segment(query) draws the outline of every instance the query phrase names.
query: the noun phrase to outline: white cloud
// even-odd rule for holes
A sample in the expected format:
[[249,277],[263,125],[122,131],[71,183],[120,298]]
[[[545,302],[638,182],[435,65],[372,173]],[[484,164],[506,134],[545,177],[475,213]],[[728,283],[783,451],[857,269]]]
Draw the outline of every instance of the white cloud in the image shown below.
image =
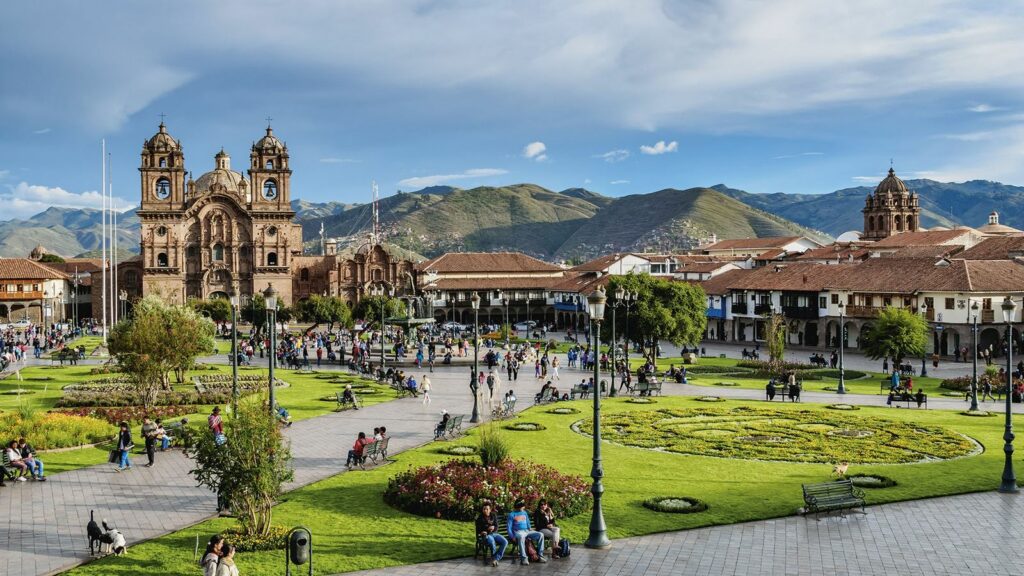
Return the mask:
[[8,170],[0,170],[0,179],[3,179],[10,175],[10,171]]
[[[50,207],[82,208],[101,209],[103,202],[101,194],[96,191],[90,191],[79,193],[70,192],[59,187],[50,187],[39,185],[30,185],[24,181],[14,186],[9,187],[7,193],[0,193],[0,201],[5,207],[3,215],[4,219],[26,218],[43,211]],[[113,197],[113,205],[115,210],[122,212],[135,206],[135,203],[119,197]]]
[[591,179],[587,178],[582,182],[585,184],[589,184],[591,183]]
[[626,159],[630,156],[630,151],[623,149],[616,149],[600,154],[594,155],[595,158],[603,159],[605,162],[614,163],[622,161]]
[[423,176],[412,177],[404,179],[398,182],[399,186],[414,188],[419,188],[437,185],[459,180],[470,179],[484,178],[507,174],[508,170],[492,168],[478,168],[467,170],[461,173]]
[[851,179],[855,182],[862,184],[878,183],[885,178],[885,175],[881,175],[877,176],[853,176]]
[[773,157],[774,160],[799,158],[804,157],[821,156],[825,154],[822,152],[805,152],[801,153],[784,155],[781,155]]
[[976,113],[986,113],[1001,110],[1001,108],[997,107],[987,104],[979,104],[974,106],[967,108],[968,111]]
[[319,158],[319,162],[328,164],[351,163],[356,163],[360,162],[359,160],[350,158],[328,157],[323,158]]
[[614,180],[609,182],[609,184],[614,185],[628,184],[631,182],[628,180],[621,179],[619,180]]
[[989,131],[975,131],[977,132],[972,132],[952,134],[946,134],[941,137],[947,139],[968,142],[974,142],[991,139],[993,132]]
[[528,144],[523,148],[522,155],[525,158],[534,160],[540,162],[547,160],[546,150],[547,150],[546,146],[543,142],[535,141]]
[[673,141],[667,143],[664,141],[659,141],[652,146],[642,145],[639,150],[644,154],[649,155],[659,155],[672,152],[676,152],[678,149],[678,142],[673,140]]
[[51,128],[45,128],[39,129],[33,131],[33,134],[40,135],[46,134],[50,132],[51,132]]

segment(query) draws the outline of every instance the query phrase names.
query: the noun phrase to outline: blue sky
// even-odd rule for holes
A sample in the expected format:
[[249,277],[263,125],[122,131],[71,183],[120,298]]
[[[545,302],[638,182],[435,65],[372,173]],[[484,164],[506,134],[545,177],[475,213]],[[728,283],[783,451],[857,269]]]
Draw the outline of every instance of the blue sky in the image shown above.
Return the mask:
[[213,156],[223,145],[240,167],[271,116],[276,134],[290,145],[294,197],[315,201],[366,202],[374,179],[384,195],[437,183],[466,187],[531,182],[556,190],[579,186],[613,196],[721,183],[754,192],[822,193],[879,180],[893,160],[900,176],[953,181],[988,179],[1024,185],[1024,11],[1021,2],[990,3],[941,1],[859,2],[703,0],[689,1],[413,1],[181,0],[172,3],[51,1],[6,4],[0,10],[0,197],[6,218],[28,216],[50,205],[97,206],[101,138],[106,138],[113,157],[115,194],[125,208],[137,201],[139,148],[165,114],[170,132],[184,144],[187,167],[197,176],[213,167]]

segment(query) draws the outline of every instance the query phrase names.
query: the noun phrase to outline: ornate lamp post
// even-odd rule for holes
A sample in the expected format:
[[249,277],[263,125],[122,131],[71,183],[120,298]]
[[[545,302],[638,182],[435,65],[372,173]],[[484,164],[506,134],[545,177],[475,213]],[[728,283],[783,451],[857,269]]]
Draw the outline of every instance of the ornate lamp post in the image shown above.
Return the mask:
[[844,366],[844,340],[843,335],[844,333],[845,307],[842,301],[838,303],[840,323],[839,324],[840,335],[839,344],[839,381],[837,390],[837,394],[846,394]]
[[977,356],[978,314],[979,306],[975,300],[970,309],[973,315],[972,320],[972,376],[970,394],[971,392],[971,405],[968,411],[978,411],[979,409],[977,398],[978,372]]
[[[921,377],[927,377],[926,361],[927,353],[925,350],[922,354],[922,368],[920,374]],[[927,325],[927,313],[928,307],[926,304],[922,304],[920,308],[922,319],[923,317]],[[927,348],[927,346],[924,347]]]
[[509,335],[510,331],[509,318],[509,304],[510,300],[507,294],[503,294],[499,289],[498,294],[499,298],[505,308],[504,315],[505,348],[509,349]]
[[275,374],[276,352],[276,317],[278,292],[269,282],[267,287],[263,292],[266,305],[267,318],[269,326],[270,338],[269,371],[269,406],[272,417],[275,413]]
[[386,302],[384,296],[393,296],[394,292],[394,288],[386,288],[382,285],[378,285],[370,288],[370,294],[374,296],[379,296],[381,305],[381,317],[380,315],[381,328],[380,368],[383,374],[385,366],[385,339],[384,335],[385,331],[385,306]]
[[480,422],[478,389],[479,385],[477,378],[478,364],[478,338],[480,297],[478,293],[474,292],[470,300],[474,314],[474,354],[473,367],[470,382],[470,388],[473,395],[473,408],[470,423],[476,423]]
[[120,304],[118,315],[119,321],[126,313],[126,304],[128,297],[127,290],[120,290],[118,296]]
[[624,306],[626,310],[626,321],[624,339],[624,358],[626,370],[630,370],[629,361],[629,349],[630,345],[629,340],[629,315],[631,307],[636,304],[638,297],[638,291],[626,292],[625,295],[625,301]]
[[612,312],[612,333],[610,349],[611,376],[609,397],[617,397],[615,378],[617,370],[615,357],[617,344],[616,319],[616,309],[624,305],[628,305],[626,300],[628,294],[620,285],[615,292],[615,301],[611,304]]
[[[607,530],[602,511],[601,500],[604,489],[602,484],[603,472],[601,449],[600,420],[600,408],[601,396],[599,384],[599,363],[595,361],[594,366],[593,415],[593,464],[591,473],[593,483],[591,491],[594,499],[588,539],[584,543],[585,547],[602,549],[610,547],[610,542],[607,536]],[[595,351],[599,345],[600,325],[603,319],[606,297],[602,288],[598,287],[588,298],[588,306],[591,321],[594,347]]]
[[231,324],[232,336],[231,355],[232,377],[232,416],[237,415],[237,409],[239,393],[238,388],[238,353],[237,330],[237,323],[239,296],[236,288],[232,286],[229,296],[229,300],[231,308]]
[[1017,304],[1007,295],[1001,306],[1003,317],[1007,330],[1007,341],[1008,347],[1007,351],[1006,370],[1007,375],[1005,429],[1003,437],[1005,442],[1004,446],[1005,460],[1001,484],[998,492],[1007,493],[1017,493],[1018,489],[1013,468],[1012,456],[1014,451],[1013,444],[1014,436],[1012,424],[1012,417],[1013,367],[1012,363],[1013,347],[1013,323]]

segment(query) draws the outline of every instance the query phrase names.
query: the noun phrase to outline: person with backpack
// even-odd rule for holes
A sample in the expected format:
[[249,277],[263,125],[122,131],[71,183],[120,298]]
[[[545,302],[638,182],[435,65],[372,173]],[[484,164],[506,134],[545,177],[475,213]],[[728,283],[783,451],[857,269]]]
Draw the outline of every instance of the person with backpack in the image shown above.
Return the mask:
[[541,499],[538,503],[538,507],[534,515],[534,525],[543,536],[550,539],[552,543],[552,558],[556,559],[560,558],[560,529],[557,524],[555,518],[554,513],[546,499]]
[[507,534],[517,542],[522,566],[529,565],[529,553],[527,547],[527,539],[536,542],[535,562],[546,563],[547,561],[543,554],[544,550],[544,536],[538,531],[531,529],[529,515],[525,509],[525,504],[521,499],[514,503],[514,510],[507,515]]

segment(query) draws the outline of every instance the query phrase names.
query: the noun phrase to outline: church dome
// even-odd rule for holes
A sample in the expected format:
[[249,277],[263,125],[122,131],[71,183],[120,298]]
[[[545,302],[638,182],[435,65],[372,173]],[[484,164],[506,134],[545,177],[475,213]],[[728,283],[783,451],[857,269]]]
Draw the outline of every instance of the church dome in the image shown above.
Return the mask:
[[283,152],[286,148],[280,140],[274,136],[272,128],[269,125],[266,129],[266,135],[254,144],[254,150],[258,150]]
[[44,255],[48,254],[48,250],[39,243],[30,253],[30,259],[35,260],[40,260]]
[[180,149],[180,143],[173,138],[167,131],[165,124],[161,122],[157,133],[148,140],[145,144],[146,149],[153,151],[167,151]]
[[898,195],[907,194],[909,190],[905,183],[901,179],[896,176],[893,168],[889,168],[887,177],[880,182],[876,188],[875,195],[886,195],[884,194]]
[[216,190],[222,190],[239,194],[240,184],[244,179],[243,175],[236,171],[230,170],[230,156],[222,149],[215,157],[215,169],[200,176],[195,182],[195,194],[201,194]]

